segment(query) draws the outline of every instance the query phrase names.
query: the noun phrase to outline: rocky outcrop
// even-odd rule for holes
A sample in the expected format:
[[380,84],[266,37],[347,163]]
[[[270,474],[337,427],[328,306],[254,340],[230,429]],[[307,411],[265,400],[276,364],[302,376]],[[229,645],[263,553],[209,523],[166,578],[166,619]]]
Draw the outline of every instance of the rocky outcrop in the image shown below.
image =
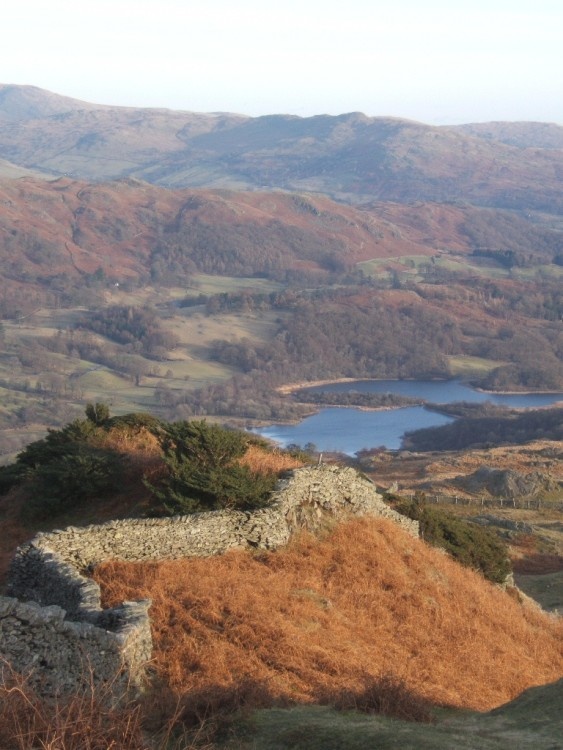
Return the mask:
[[469,518],[472,522],[482,526],[492,526],[504,531],[517,534],[530,534],[534,531],[533,527],[524,522],[496,516],[491,514],[483,514]]
[[474,494],[485,492],[494,497],[510,498],[535,497],[544,492],[556,489],[558,485],[552,478],[540,472],[532,472],[525,475],[511,469],[494,469],[487,466],[483,466],[469,475],[456,478],[456,484],[466,490]]

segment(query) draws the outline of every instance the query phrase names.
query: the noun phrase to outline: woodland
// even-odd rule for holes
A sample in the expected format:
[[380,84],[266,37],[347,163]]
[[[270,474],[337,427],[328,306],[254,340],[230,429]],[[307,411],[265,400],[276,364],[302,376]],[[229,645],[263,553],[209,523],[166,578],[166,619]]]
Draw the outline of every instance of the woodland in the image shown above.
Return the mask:
[[[303,386],[341,379],[461,379],[489,391],[563,391],[563,200],[563,127],[537,122],[434,127],[390,117],[370,118],[358,113],[319,117],[214,115],[103,106],[79,102],[31,87],[0,85],[0,520],[0,577],[5,576],[15,548],[39,530],[116,519],[237,508],[248,514],[270,502],[270,491],[283,472],[319,458],[312,448],[282,451],[241,429],[301,417],[334,402],[334,394],[310,394]],[[0,692],[0,746],[73,750],[170,750],[413,747],[501,750],[509,746],[549,750],[561,740],[561,619],[543,612],[507,580],[507,573],[541,573],[532,588],[542,602],[557,589],[562,557],[560,522],[562,410],[512,411],[487,405],[451,404],[444,408],[457,420],[442,428],[406,434],[402,451],[367,450],[350,461],[366,470],[390,504],[420,523],[424,540],[414,539],[390,521],[365,518],[328,528],[320,539],[305,533],[288,549],[132,565],[110,560],[90,572],[102,588],[104,607],[139,598],[152,599],[154,657],[146,695],[117,706],[91,689],[49,705],[18,676],[4,669]],[[503,508],[483,517],[485,491],[465,491],[479,470],[541,475],[545,493],[536,509]],[[335,403],[386,409],[407,403],[397,396],[348,394]],[[433,482],[456,503],[446,510],[429,503]]]
[[[472,384],[488,390],[558,390],[563,388],[563,342],[560,317],[563,304],[560,282],[539,272],[543,267],[526,258],[528,277],[505,272],[503,263],[488,261],[480,270],[502,269],[504,276],[476,279],[471,266],[449,271],[434,262],[419,268],[371,274],[364,268],[329,270],[325,255],[308,271],[265,274],[263,261],[254,258],[250,247],[245,258],[246,289],[213,293],[198,290],[198,281],[215,257],[215,245],[209,246],[205,263],[186,246],[172,257],[160,254],[161,277],[151,285],[155,299],[168,299],[167,303],[138,304],[135,294],[149,282],[142,278],[119,285],[120,303],[109,303],[111,282],[100,273],[84,279],[82,275],[31,280],[24,269],[3,281],[4,353],[0,383],[13,403],[0,414],[3,430],[70,417],[69,405],[76,404],[75,414],[83,398],[99,395],[84,385],[84,369],[114,373],[124,390],[129,382],[138,388],[138,401],[164,417],[202,415],[249,420],[275,420],[299,417],[304,408],[274,391],[286,382],[352,378],[448,378],[456,374],[456,364],[466,360],[480,363],[469,375]],[[191,347],[188,355],[219,366],[225,376],[197,382],[185,366],[182,381],[175,372],[183,349],[182,329],[202,320],[217,320],[216,334]],[[191,270],[184,283],[190,293],[170,299],[182,273],[176,257],[184,257]],[[43,307],[51,310],[48,325],[33,327],[34,314]],[[257,319],[270,321],[267,334],[255,335],[250,327]],[[276,284],[274,291],[254,291],[252,281]],[[240,322],[238,336],[225,327],[224,321],[235,318]],[[65,310],[78,310],[65,325],[56,324]],[[315,256],[316,249],[310,247],[292,262]],[[237,260],[223,271],[233,275],[240,270]],[[225,266],[220,250],[213,271]],[[174,276],[174,288],[162,280]],[[25,336],[15,335],[25,325]]]
[[[8,160],[0,170],[0,389],[0,454],[9,455],[46,430],[81,414],[85,401],[107,400],[118,413],[142,409],[168,419],[207,416],[240,424],[297,418],[312,408],[278,390],[288,383],[347,378],[464,378],[484,390],[563,390],[562,236],[559,178],[561,129],[514,123],[499,127],[433,128],[406,121],[350,115],[313,118],[242,118],[170,113],[168,120],[150,110],[88,107],[35,88],[3,86],[0,107],[0,157]],[[141,143],[151,128],[151,161]],[[136,142],[120,135],[125,126],[138,135]]]

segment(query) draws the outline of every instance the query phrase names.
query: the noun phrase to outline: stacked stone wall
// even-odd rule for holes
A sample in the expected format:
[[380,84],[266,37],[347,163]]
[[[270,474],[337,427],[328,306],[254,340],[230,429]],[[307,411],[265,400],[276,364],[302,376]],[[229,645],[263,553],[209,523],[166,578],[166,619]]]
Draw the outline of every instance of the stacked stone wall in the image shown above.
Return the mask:
[[61,686],[75,685],[83,678],[86,661],[96,679],[103,682],[123,673],[138,681],[150,654],[150,625],[147,602],[125,604],[113,610],[101,609],[99,587],[85,574],[102,561],[110,559],[141,561],[215,555],[234,548],[256,548],[274,550],[286,544],[299,529],[317,531],[335,521],[361,515],[391,518],[414,536],[418,536],[418,523],[398,514],[386,506],[372,483],[353,469],[322,465],[294,470],[279,482],[269,507],[250,512],[218,511],[160,519],[130,519],[39,534],[27,544],[19,548],[11,566],[8,589],[11,599],[0,599],[0,655],[21,672],[33,669],[38,679]]
[[105,613],[106,622],[97,624],[67,620],[65,610],[55,605],[44,607],[35,602],[21,602],[14,598],[0,597],[0,677],[8,678],[8,668],[26,676],[33,688],[48,696],[77,693],[102,685],[112,699],[123,696],[142,685],[144,666],[151,659],[152,644],[148,614],[149,601],[125,602],[119,607]]

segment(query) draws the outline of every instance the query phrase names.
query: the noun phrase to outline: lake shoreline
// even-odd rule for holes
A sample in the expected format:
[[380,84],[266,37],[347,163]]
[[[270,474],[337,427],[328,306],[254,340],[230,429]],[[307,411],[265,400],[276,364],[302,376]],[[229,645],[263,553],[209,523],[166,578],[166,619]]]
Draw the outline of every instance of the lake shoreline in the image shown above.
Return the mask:
[[[395,380],[364,378],[328,378],[323,380],[294,382],[278,387],[277,391],[293,399],[307,413],[290,420],[262,420],[258,428],[255,424],[251,431],[283,444],[302,444],[311,443],[319,446],[319,450],[332,450],[352,455],[359,449],[383,446],[391,450],[400,449],[405,434],[430,427],[439,427],[464,416],[448,409],[447,404],[467,403],[471,413],[479,414],[479,405],[485,408],[482,416],[486,416],[487,402],[514,412],[557,407],[563,395],[560,391],[500,393],[475,389],[460,378],[438,379],[419,381],[413,379]],[[323,391],[323,387],[332,394],[328,402],[312,403],[301,402],[298,391],[311,388]],[[386,402],[384,396],[379,404],[375,397],[371,404],[365,393],[390,394],[418,399],[417,405]],[[350,398],[350,391],[357,391],[362,396],[354,403],[355,397]],[[340,391],[347,393],[340,403]]]
[[[345,378],[340,378],[310,381],[301,381],[278,386],[273,390],[282,395],[288,395],[306,389],[319,387],[325,385],[334,385],[358,382],[382,382],[394,380],[398,382],[419,382],[419,378],[373,378],[347,377]],[[542,395],[561,394],[563,403],[563,391],[553,390],[488,390],[475,386],[470,385],[470,381],[462,378],[453,377],[448,379],[444,378],[424,378],[426,382],[447,383],[454,381],[465,384],[477,392],[494,396]]]
[[303,381],[291,383],[276,387],[274,390],[283,395],[288,395],[303,389],[317,387],[324,385],[329,385],[352,382],[364,382],[378,379],[372,378],[340,378],[338,379],[333,379],[310,381]]

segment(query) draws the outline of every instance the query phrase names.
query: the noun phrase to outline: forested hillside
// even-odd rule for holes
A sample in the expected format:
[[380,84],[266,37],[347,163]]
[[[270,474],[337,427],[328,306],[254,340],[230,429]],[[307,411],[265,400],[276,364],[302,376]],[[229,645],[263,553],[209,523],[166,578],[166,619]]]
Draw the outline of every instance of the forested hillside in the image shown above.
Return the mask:
[[30,87],[0,86],[0,157],[5,157],[0,177],[0,394],[1,453],[11,453],[48,426],[58,425],[80,413],[86,400],[109,400],[116,411],[149,410],[165,417],[199,415],[254,420],[294,418],[305,408],[273,390],[286,382],[348,377],[384,378],[465,377],[491,390],[558,390],[563,388],[562,280],[563,268],[558,139],[561,129],[520,124],[435,128],[393,118],[368,118],[358,114],[312,118],[281,116],[258,118],[116,108],[78,102]]
[[[557,390],[563,388],[562,296],[555,229],[533,229],[502,249],[484,251],[477,238],[494,230],[486,218],[500,219],[498,237],[510,222],[501,211],[485,215],[475,209],[377,207],[370,211],[339,206],[324,198],[274,194],[188,193],[181,195],[137,184],[86,188],[67,181],[41,185],[25,182],[5,185],[5,230],[0,236],[0,251],[5,259],[0,280],[4,346],[0,362],[0,382],[6,396],[0,419],[3,428],[19,430],[33,423],[56,424],[80,411],[84,399],[109,398],[118,409],[146,408],[166,416],[212,415],[248,419],[280,419],[300,415],[304,410],[271,390],[285,382],[347,377],[387,378],[442,377],[466,373],[480,386],[492,389]],[[428,236],[447,219],[458,250],[449,251]],[[16,433],[4,432],[4,451],[18,446]]]

